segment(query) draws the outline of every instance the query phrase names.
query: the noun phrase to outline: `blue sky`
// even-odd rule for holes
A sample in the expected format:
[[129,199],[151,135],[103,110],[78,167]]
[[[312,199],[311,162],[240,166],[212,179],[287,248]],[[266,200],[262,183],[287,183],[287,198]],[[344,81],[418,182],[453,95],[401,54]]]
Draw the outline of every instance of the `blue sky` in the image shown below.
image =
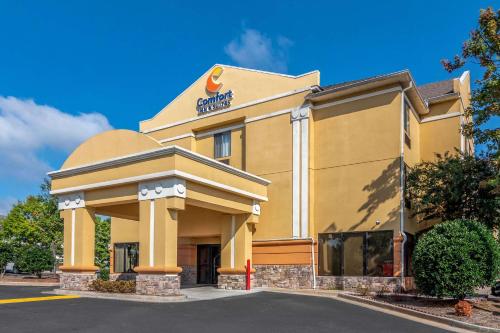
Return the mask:
[[[299,74],[316,69],[320,70],[322,85],[405,69],[411,70],[418,84],[445,79],[459,74],[450,75],[441,68],[440,59],[453,56],[476,24],[479,8],[493,6],[494,1],[364,1],[252,1],[246,6],[239,1],[4,1],[0,1],[0,214],[6,213],[12,203],[31,193],[36,193],[46,171],[59,168],[69,152],[90,135],[112,128],[138,129],[138,122],[154,115],[215,62],[293,74]],[[477,68],[471,67],[473,79],[478,77]]]

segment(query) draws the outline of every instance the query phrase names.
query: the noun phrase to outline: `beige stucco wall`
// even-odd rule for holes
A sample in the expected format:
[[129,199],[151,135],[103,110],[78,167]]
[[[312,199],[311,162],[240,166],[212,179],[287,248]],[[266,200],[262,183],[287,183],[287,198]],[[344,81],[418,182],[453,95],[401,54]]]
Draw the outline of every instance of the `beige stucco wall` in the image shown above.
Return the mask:
[[[234,97],[231,103],[233,107],[282,93],[310,86],[319,84],[319,72],[315,71],[303,76],[293,77],[272,73],[268,73],[238,68],[227,66],[223,66],[224,70],[219,80],[223,83],[220,93],[224,92],[230,89],[233,91]],[[140,127],[141,131],[146,130],[188,118],[197,117],[196,104],[199,97],[207,98],[207,93],[205,89],[207,79],[213,68],[212,67],[189,87],[152,118],[141,122]]]
[[455,117],[425,123],[421,123],[420,127],[421,139],[421,159],[427,161],[431,161],[436,159],[436,152],[442,155],[446,152],[455,153],[455,149],[460,149],[461,145],[460,140],[460,117]]
[[[398,221],[397,211],[399,206],[399,175],[400,125],[399,127],[401,95],[395,92],[315,111],[314,116],[314,219],[317,233],[328,232],[353,231],[381,229],[394,229]],[[380,225],[376,225],[376,220],[380,220]]]
[[[178,145],[211,158],[215,152],[213,135],[203,137],[203,133],[236,125],[244,127],[232,130],[230,165],[271,181],[267,187],[181,156],[165,156],[54,180],[52,184],[54,190],[70,187],[176,169],[204,178],[268,197],[269,201],[261,203],[261,214],[256,224],[249,229],[238,229],[238,241],[246,247],[236,258],[242,263],[250,251],[248,238],[253,234],[253,240],[292,238],[292,125],[289,112],[249,122],[253,118],[303,106],[309,90],[294,93],[267,101],[259,102],[227,112],[220,112],[196,118],[195,102],[200,97],[205,97],[206,74],[153,118],[140,124],[145,134],[128,131],[111,131],[95,136],[75,150],[64,164],[65,168],[166,146]],[[346,231],[399,230],[401,122],[401,93],[396,91],[310,111],[309,124],[309,233],[316,238],[317,233]],[[223,257],[227,259],[227,230],[231,214],[239,213],[242,220],[251,209],[254,200],[188,181],[186,207],[178,213],[178,235],[184,245],[194,244],[198,241],[222,242]],[[240,70],[229,67],[224,71],[223,90],[234,89],[233,107],[274,95],[319,84],[319,74],[315,73],[297,78]],[[443,153],[460,147],[460,117],[455,117],[422,123],[410,112],[410,131],[411,147],[404,145],[405,163],[411,166],[424,160],[433,160],[435,152]],[[130,215],[147,217],[147,211],[138,212],[136,184],[86,192],[87,205],[104,211],[111,201],[129,204],[134,201],[137,206],[128,206]],[[112,243],[139,241],[139,222],[113,217],[112,222]],[[457,100],[433,105],[425,118],[462,110]],[[421,227],[410,221],[405,225],[408,231],[415,232]],[[191,136],[159,144],[159,141],[187,134]],[[466,82],[458,86],[462,95],[469,92]],[[259,260],[268,264],[270,259],[259,253]],[[169,125],[160,130],[148,131],[155,127]],[[367,92],[347,96],[352,98]],[[159,254],[158,260],[167,260]],[[379,89],[394,88],[388,85]],[[176,124],[179,120],[191,120]]]

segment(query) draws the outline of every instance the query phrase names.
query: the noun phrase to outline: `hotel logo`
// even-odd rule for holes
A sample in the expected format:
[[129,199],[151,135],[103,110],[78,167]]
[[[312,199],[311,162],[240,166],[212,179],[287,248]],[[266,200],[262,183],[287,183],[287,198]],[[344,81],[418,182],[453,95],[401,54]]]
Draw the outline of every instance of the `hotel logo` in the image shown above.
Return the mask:
[[197,101],[196,109],[199,115],[219,110],[230,107],[233,96],[232,90],[229,90],[223,93],[219,92],[223,85],[223,83],[219,80],[224,70],[222,66],[216,66],[210,73],[207,79],[205,89],[209,97],[205,98],[199,98]]

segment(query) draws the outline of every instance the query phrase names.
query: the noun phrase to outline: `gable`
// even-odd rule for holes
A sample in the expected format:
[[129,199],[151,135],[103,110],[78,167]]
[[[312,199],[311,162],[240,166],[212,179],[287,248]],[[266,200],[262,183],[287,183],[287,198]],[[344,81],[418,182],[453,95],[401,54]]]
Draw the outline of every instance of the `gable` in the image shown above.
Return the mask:
[[143,132],[175,122],[193,118],[210,113],[243,105],[250,102],[319,84],[319,72],[315,71],[297,76],[293,76],[247,69],[225,65],[214,65],[183,92],[151,119],[145,120],[140,123],[140,131]]

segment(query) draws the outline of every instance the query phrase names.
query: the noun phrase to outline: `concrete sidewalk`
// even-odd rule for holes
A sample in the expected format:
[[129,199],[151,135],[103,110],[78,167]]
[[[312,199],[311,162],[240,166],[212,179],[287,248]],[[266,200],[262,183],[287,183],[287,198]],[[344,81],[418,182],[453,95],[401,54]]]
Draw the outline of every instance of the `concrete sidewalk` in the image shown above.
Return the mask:
[[196,301],[211,300],[230,297],[247,295],[261,291],[256,289],[250,291],[234,290],[228,290],[218,289],[212,286],[203,286],[201,287],[190,287],[181,289],[182,296],[153,296],[133,294],[127,294],[107,293],[88,291],[78,291],[58,289],[43,292],[44,294],[67,295],[77,295],[81,297],[87,298],[106,299],[126,301],[156,303],[191,302]]

